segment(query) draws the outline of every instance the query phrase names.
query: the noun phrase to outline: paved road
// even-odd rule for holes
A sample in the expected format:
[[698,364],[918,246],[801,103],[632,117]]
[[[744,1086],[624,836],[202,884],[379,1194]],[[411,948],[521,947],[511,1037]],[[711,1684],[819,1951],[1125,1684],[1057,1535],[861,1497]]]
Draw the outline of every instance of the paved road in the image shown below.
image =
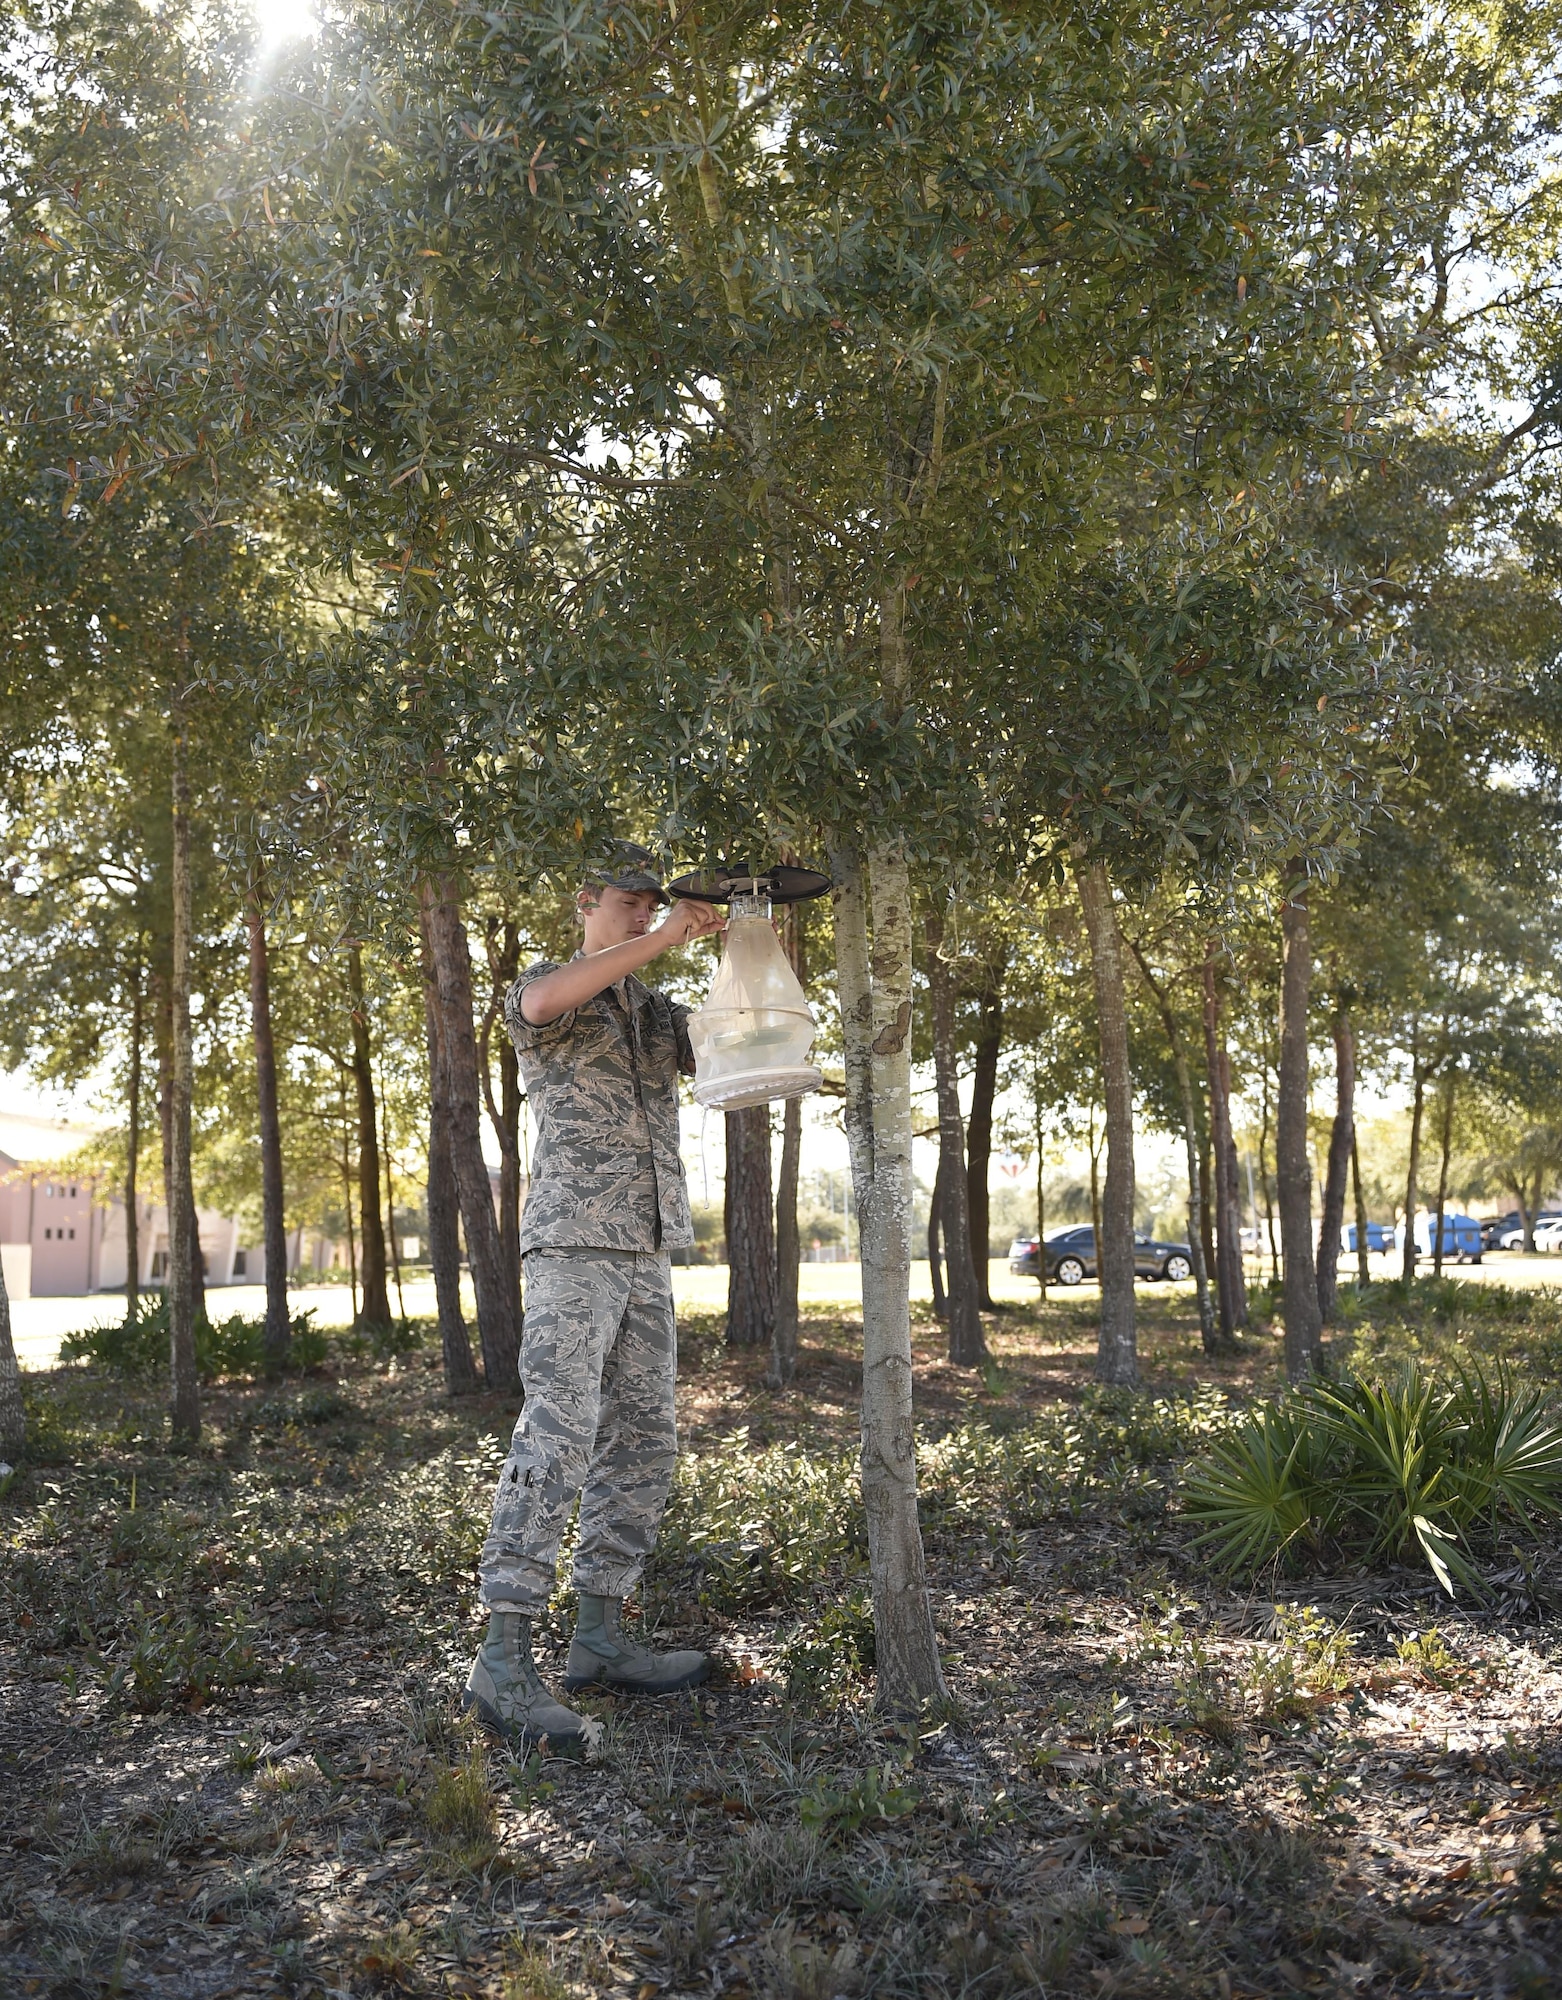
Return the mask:
[[[122,1298],[112,1294],[12,1301],[11,1314],[18,1360],[24,1368],[41,1369],[54,1365],[65,1334],[88,1326],[112,1323],[123,1311]],[[1562,1286],[1562,1257],[1496,1252],[1477,1267],[1453,1267],[1450,1274],[1471,1282]],[[859,1308],[861,1299],[860,1264],[802,1265],[800,1272],[800,1297],[805,1306]],[[674,1292],[679,1307],[686,1310],[721,1310],[726,1303],[726,1266],[674,1267]],[[298,1287],[291,1295],[293,1311],[311,1311],[321,1327],[341,1327],[352,1323],[352,1296],[345,1284]],[[261,1286],[237,1286],[211,1290],[207,1304],[213,1317],[257,1316],[264,1311],[265,1295]],[[990,1263],[992,1294],[997,1301],[1028,1303],[1036,1297],[1035,1281],[1012,1276],[1004,1259]],[[404,1285],[403,1298],[407,1315],[432,1317],[435,1310],[433,1281],[423,1278]],[[912,1297],[924,1301],[930,1298],[928,1267],[924,1260],[912,1265]],[[1374,1276],[1397,1276],[1398,1257],[1373,1256]],[[1067,1296],[1094,1298],[1097,1287],[1088,1283]],[[474,1309],[469,1279],[462,1288],[469,1316]]]

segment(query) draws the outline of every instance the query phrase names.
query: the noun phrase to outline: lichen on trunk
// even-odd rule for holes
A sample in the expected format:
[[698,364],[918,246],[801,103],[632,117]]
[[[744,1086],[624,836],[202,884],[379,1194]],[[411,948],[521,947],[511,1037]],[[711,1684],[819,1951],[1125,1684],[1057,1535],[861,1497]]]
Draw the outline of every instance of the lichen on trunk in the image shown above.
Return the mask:
[[880,1705],[907,1709],[945,1693],[931,1613],[918,1515],[909,1301],[911,1198],[910,1141],[911,914],[909,872],[899,851],[882,847],[864,854],[853,840],[832,842],[837,966],[846,1073],[845,1117],[857,1204],[863,1275],[863,1383],[860,1466],[868,1534]]

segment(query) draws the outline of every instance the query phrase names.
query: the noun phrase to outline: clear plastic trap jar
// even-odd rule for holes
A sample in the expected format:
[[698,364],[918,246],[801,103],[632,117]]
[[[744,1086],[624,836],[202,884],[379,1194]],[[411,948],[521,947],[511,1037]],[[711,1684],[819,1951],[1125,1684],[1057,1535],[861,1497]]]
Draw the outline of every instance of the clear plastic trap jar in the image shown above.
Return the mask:
[[799,980],[788,961],[771,922],[771,897],[765,893],[732,893],[721,961],[708,996],[687,1023],[696,1060],[695,1100],[714,1109],[734,1110],[813,1092],[821,1087],[822,1072],[806,1061],[815,1035],[815,1022]]

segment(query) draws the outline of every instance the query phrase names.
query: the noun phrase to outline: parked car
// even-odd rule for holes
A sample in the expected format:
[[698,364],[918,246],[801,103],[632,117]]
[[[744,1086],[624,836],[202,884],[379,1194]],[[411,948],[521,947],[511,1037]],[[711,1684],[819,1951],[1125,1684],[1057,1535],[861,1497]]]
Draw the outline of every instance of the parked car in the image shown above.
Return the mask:
[[[1094,1229],[1089,1224],[1053,1233],[1045,1239],[1046,1282],[1072,1286],[1097,1276]],[[1135,1235],[1135,1276],[1152,1279],[1186,1280],[1192,1273],[1191,1251],[1186,1243],[1161,1242]],[[1042,1268],[1038,1238],[1018,1238],[1011,1244],[1010,1271],[1017,1275],[1038,1276]]]
[[[1391,1251],[1395,1246],[1396,1233],[1393,1226],[1369,1221],[1366,1226],[1366,1246],[1369,1252],[1383,1253]],[[1342,1227],[1342,1246],[1345,1251],[1354,1254],[1357,1249],[1357,1226],[1353,1223]]]
[[[1482,1235],[1480,1223],[1474,1218],[1449,1211],[1443,1214],[1442,1243],[1442,1259],[1474,1264],[1482,1261]],[[1414,1244],[1418,1256],[1429,1258],[1433,1255],[1433,1234],[1436,1216],[1423,1210],[1414,1217]],[[1402,1251],[1405,1244],[1405,1225],[1402,1221],[1395,1230],[1394,1248]]]
[[[1499,1239],[1499,1247],[1510,1250],[1522,1250],[1524,1246],[1524,1230],[1521,1222],[1515,1219],[1513,1225],[1505,1229]],[[1562,1210],[1538,1211],[1533,1222],[1537,1234],[1549,1224],[1562,1220]]]
[[1534,1238],[1537,1251],[1550,1253],[1562,1250],[1562,1218],[1537,1225]]
[[1483,1250],[1490,1250],[1504,1247],[1502,1239],[1515,1228],[1521,1228],[1522,1219],[1517,1211],[1511,1211],[1500,1217],[1484,1219],[1481,1224]]

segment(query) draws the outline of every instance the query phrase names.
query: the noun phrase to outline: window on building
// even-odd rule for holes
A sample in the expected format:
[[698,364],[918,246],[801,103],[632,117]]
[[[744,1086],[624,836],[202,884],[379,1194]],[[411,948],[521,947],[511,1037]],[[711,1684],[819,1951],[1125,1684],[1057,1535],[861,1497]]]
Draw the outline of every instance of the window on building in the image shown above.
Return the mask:
[[150,1269],[150,1279],[155,1280],[161,1280],[166,1278],[168,1270],[168,1254],[166,1250],[157,1250],[153,1256]]
[[247,1251],[241,1247],[235,1251],[233,1262],[233,1277],[247,1276]]
[[77,1198],[78,1191],[76,1186],[72,1185],[69,1190],[70,1198],[74,1200]]
[[44,1231],[44,1237],[45,1241],[52,1240],[52,1229],[46,1227]]
[[67,1231],[69,1240],[74,1240],[76,1232],[73,1226]]

